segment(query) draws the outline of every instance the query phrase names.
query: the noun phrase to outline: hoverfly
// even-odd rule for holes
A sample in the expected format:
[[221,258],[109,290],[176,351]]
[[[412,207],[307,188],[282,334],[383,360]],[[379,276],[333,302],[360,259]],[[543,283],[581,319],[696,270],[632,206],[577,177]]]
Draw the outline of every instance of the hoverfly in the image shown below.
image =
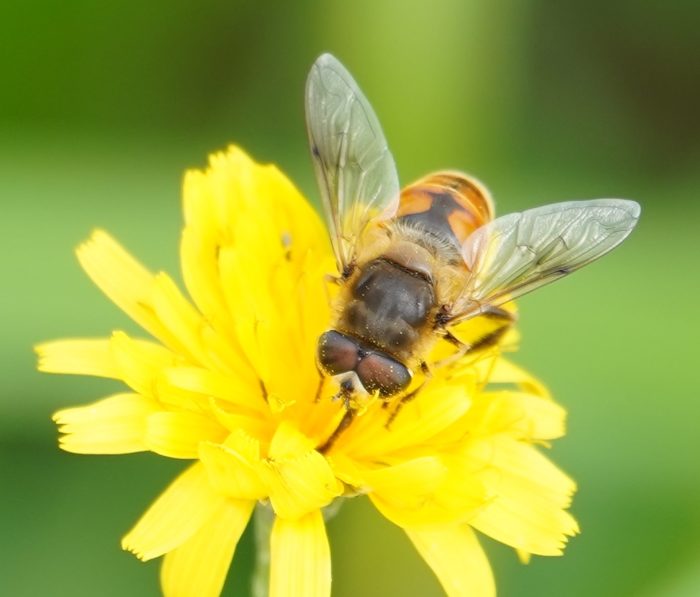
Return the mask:
[[400,190],[395,164],[376,115],[350,74],[333,56],[324,53],[313,65],[306,84],[306,118],[312,158],[340,277],[333,323],[318,341],[318,364],[325,374],[338,377],[349,414],[353,393],[363,390],[387,399],[405,392],[417,367],[426,369],[425,356],[439,337],[453,341],[464,354],[471,349],[450,333],[450,327],[481,314],[502,319],[505,330],[514,319],[502,304],[569,274],[607,253],[626,238],[638,220],[640,208],[636,202],[614,198],[558,203],[494,218],[494,205],[486,189],[474,178],[456,171],[435,172]]

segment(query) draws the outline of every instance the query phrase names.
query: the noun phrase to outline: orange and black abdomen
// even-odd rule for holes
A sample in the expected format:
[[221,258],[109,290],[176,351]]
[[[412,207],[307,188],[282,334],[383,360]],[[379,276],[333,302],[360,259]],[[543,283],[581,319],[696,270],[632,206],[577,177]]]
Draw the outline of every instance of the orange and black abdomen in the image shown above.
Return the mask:
[[428,175],[402,190],[398,209],[395,217],[396,221],[415,227],[454,244],[459,248],[470,234],[493,219],[493,203],[487,190],[477,181],[460,172],[445,171]]

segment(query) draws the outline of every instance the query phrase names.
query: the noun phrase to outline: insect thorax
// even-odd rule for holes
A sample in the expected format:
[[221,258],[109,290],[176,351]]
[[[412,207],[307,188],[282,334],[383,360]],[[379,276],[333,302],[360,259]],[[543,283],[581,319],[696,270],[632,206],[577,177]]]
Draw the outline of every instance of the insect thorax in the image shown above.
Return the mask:
[[335,329],[354,336],[370,346],[386,352],[405,362],[411,358],[426,329],[431,327],[437,302],[432,281],[422,272],[408,268],[387,256],[380,256],[359,267],[346,286],[346,291]]

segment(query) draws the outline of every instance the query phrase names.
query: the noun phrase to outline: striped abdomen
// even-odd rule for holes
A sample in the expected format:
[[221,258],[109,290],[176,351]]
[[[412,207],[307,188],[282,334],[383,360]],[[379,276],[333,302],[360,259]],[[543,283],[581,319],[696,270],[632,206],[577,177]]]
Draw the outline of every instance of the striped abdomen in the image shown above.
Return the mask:
[[478,181],[462,173],[449,171],[445,171],[428,175],[402,190],[398,210],[394,219],[398,223],[406,224],[453,244],[459,249],[468,236],[475,230],[493,219],[494,211],[492,201],[488,192]]

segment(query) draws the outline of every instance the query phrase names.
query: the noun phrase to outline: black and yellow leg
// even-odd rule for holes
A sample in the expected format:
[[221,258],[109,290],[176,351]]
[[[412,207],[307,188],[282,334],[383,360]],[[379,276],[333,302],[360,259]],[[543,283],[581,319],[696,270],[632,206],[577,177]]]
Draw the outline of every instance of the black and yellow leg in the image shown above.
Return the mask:
[[319,452],[323,453],[329,450],[337,439],[349,426],[355,418],[357,410],[353,400],[355,389],[351,379],[346,379],[341,382],[339,391],[331,400],[342,400],[345,407],[345,412],[336,428],[322,445],[317,448]]
[[478,317],[463,324],[464,335],[469,336],[468,326],[470,322],[476,323],[487,319],[491,324],[488,331],[472,334],[472,337],[464,340],[459,338],[448,329],[443,329],[442,333],[443,339],[457,347],[457,351],[452,355],[433,364],[434,367],[445,366],[453,363],[470,353],[477,352],[495,346],[502,339],[505,334],[514,324],[517,318],[516,314],[499,307],[486,306]]

